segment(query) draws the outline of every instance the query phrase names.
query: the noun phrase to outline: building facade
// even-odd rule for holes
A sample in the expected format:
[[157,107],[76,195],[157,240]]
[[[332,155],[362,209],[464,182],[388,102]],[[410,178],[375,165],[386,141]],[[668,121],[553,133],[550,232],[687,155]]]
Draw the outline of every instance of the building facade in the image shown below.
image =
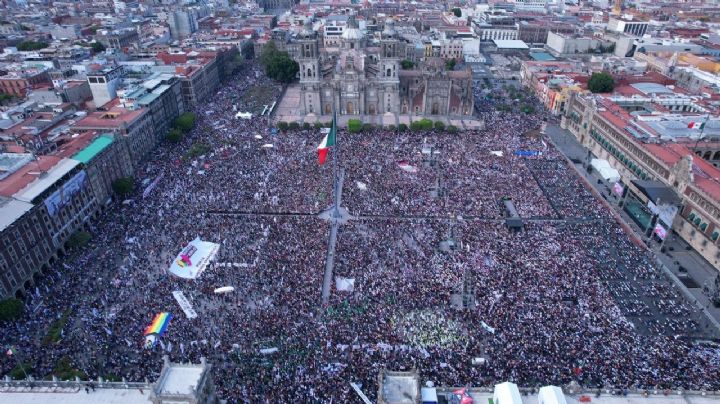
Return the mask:
[[[473,111],[472,80],[470,71],[445,71],[444,61],[432,58],[432,63],[420,63],[416,70],[401,70],[400,63],[406,53],[406,43],[398,39],[393,20],[387,20],[379,39],[369,47],[364,34],[358,27],[354,18],[351,14],[340,38],[339,48],[321,50],[318,37],[308,22],[294,41],[298,48],[295,58],[300,68],[301,114],[331,115],[333,111],[342,115],[369,115],[409,113],[421,115],[470,115]],[[448,56],[461,51],[458,43],[458,49],[448,48]]]

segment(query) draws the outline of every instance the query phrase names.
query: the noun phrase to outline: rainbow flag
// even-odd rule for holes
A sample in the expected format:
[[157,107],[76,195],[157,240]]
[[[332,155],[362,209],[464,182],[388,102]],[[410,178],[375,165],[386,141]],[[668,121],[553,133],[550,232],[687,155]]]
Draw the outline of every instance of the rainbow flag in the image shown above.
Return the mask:
[[172,318],[172,314],[168,312],[162,312],[157,314],[152,322],[145,330],[144,335],[155,334],[161,336],[166,330],[170,320]]

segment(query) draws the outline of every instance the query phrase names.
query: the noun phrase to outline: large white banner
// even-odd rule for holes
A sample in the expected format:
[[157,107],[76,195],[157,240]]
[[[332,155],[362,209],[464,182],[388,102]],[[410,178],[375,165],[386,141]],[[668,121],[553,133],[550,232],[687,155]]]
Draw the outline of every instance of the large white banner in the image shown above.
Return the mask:
[[182,291],[173,291],[172,293],[177,302],[185,314],[187,318],[192,319],[197,318],[197,314],[192,307],[190,303],[184,295]]

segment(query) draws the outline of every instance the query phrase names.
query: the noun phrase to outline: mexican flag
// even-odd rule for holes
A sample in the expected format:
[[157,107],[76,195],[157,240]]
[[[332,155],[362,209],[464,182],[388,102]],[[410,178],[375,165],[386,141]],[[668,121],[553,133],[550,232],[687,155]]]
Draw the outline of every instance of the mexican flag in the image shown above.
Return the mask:
[[333,116],[332,126],[329,133],[325,135],[323,140],[318,147],[318,155],[319,165],[323,165],[325,163],[330,146],[331,147],[335,145],[336,134],[337,132],[335,113]]
[[705,123],[703,122],[691,122],[688,124],[688,128],[691,129],[696,129],[700,130],[704,129]]

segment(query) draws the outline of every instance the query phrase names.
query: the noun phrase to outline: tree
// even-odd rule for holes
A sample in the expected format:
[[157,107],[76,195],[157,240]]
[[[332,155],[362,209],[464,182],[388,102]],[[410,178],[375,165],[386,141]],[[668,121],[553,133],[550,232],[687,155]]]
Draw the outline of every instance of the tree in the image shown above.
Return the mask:
[[264,45],[259,57],[259,61],[263,66],[267,67],[272,59],[276,56],[279,52],[276,45],[274,41],[269,41]]
[[311,127],[310,123],[306,122],[305,121],[302,125],[303,130],[309,130]]
[[414,68],[415,64],[415,63],[409,60],[405,59],[400,62],[402,70],[410,70]]
[[398,127],[398,131],[401,132],[406,132],[408,130],[408,126],[404,123],[399,123]]
[[299,129],[300,126],[298,122],[297,122],[294,121],[289,123],[289,129],[294,131]]
[[434,124],[434,128],[439,131],[443,131],[445,130],[445,126],[444,122],[440,121],[436,121]]
[[119,178],[112,182],[112,188],[115,193],[122,197],[129,195],[133,191],[134,187],[134,179],[131,177],[126,177],[124,178]]
[[181,115],[175,119],[174,124],[175,127],[184,133],[188,133],[193,127],[196,119],[196,115],[191,112],[186,112]]
[[166,136],[166,138],[169,142],[174,143],[178,143],[182,140],[183,136],[183,134],[179,129],[175,128],[174,128],[170,130]]
[[455,16],[456,17],[460,18],[462,16],[462,12],[460,8],[454,8],[451,10]]
[[588,88],[591,92],[596,93],[608,93],[613,91],[614,87],[614,79],[609,73],[603,72],[593,73],[590,78],[588,82]]
[[0,322],[11,321],[17,319],[23,315],[24,311],[24,303],[18,299],[13,298],[0,301]]
[[272,57],[266,67],[266,74],[271,78],[278,81],[286,83],[290,82],[294,80],[299,70],[299,65],[286,52],[282,52]]
[[319,130],[323,128],[323,123],[322,123],[318,121],[314,123],[314,129]]
[[279,130],[284,132],[287,131],[289,126],[287,122],[281,121],[279,122],[278,122],[277,126]]
[[357,119],[350,119],[348,122],[347,127],[349,132],[352,133],[358,133],[362,131],[363,125],[361,121]]
[[446,70],[452,70],[455,68],[457,61],[453,58],[454,59],[447,60],[445,64],[446,68]]
[[456,133],[458,132],[458,128],[454,125],[449,125],[447,128],[447,132],[450,133]]
[[100,42],[96,42],[98,41],[91,43],[91,46],[93,53],[100,53],[105,51],[106,49],[106,47]]
[[421,125],[420,121],[412,121],[410,125],[410,129],[414,132],[418,132],[418,131],[422,130],[422,123]]
[[19,43],[16,47],[19,51],[31,51],[43,49],[49,47],[48,43],[41,41],[24,41]]
[[92,238],[92,234],[86,231],[81,230],[72,234],[68,240],[66,246],[71,249],[85,247],[89,243]]
[[362,131],[365,133],[367,133],[373,130],[373,125],[369,123],[366,123],[362,125]]
[[247,60],[253,59],[255,55],[253,42],[249,41],[246,41],[242,43],[240,51],[244,59]]

